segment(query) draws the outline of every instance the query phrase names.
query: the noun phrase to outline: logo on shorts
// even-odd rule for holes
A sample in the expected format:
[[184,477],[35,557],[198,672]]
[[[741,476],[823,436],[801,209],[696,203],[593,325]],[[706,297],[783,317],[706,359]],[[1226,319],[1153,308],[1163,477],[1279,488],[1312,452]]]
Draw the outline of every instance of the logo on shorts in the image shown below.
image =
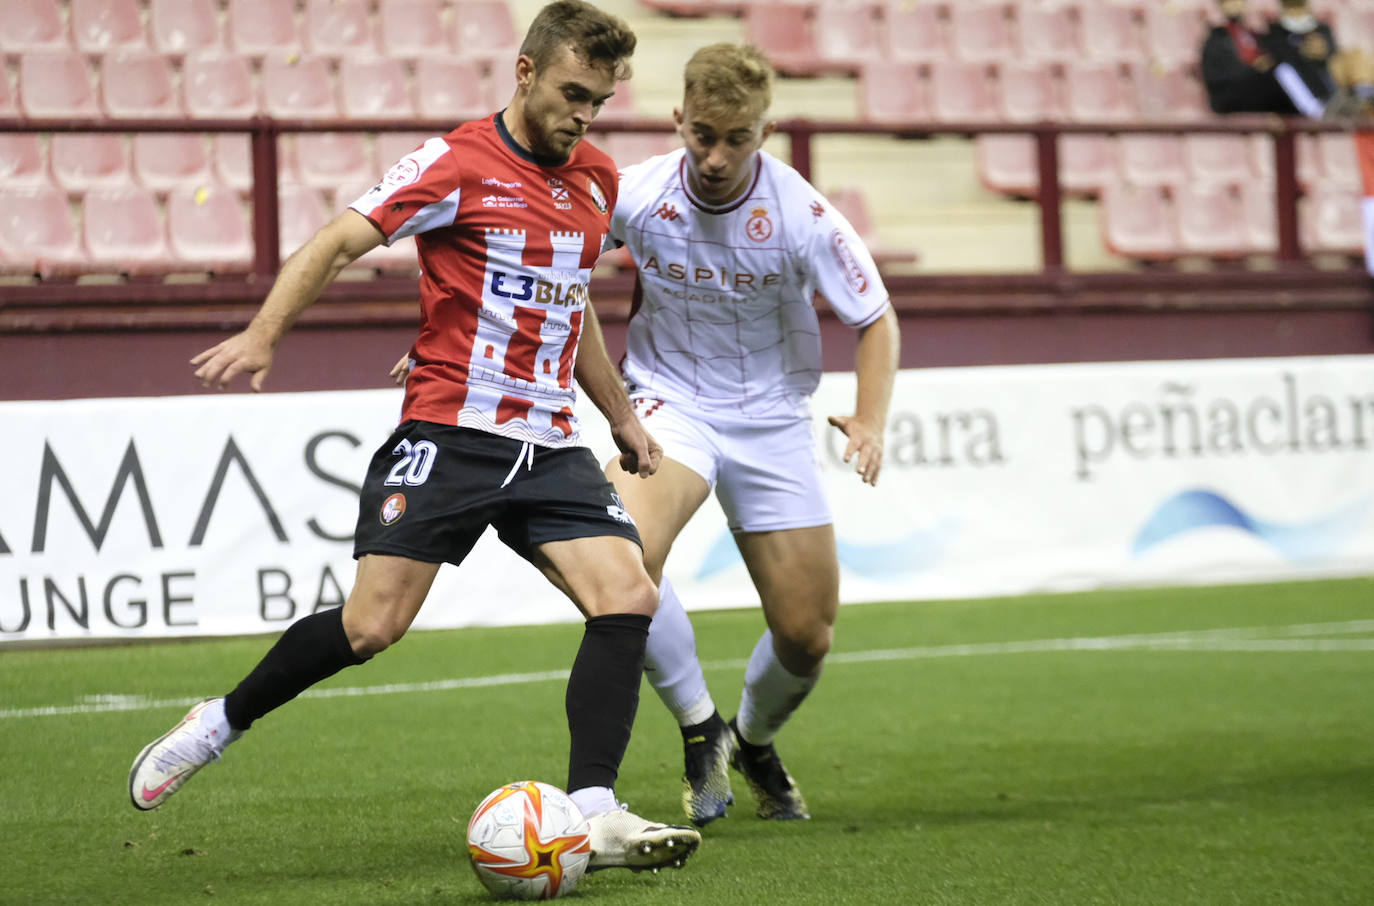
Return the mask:
[[614,490],[611,494],[613,504],[607,506],[607,513],[613,518],[622,523],[635,526],[634,520],[624,508],[622,499]]
[[380,520],[383,525],[391,525],[397,522],[404,514],[406,510],[406,497],[401,493],[394,493],[383,502],[379,515]]

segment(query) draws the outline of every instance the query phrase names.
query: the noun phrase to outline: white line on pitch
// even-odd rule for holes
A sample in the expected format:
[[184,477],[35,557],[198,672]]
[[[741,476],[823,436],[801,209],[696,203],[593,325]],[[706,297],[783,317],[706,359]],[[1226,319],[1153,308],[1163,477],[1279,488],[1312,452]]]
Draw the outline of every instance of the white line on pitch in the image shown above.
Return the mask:
[[[1256,627],[1240,627],[1195,631],[945,645],[831,653],[826,662],[833,664],[1035,653],[1114,651],[1130,650],[1236,652],[1303,652],[1374,651],[1374,639],[1326,639],[1313,637],[1374,633],[1374,619],[1339,622]],[[422,682],[314,689],[302,693],[301,698],[331,698],[433,692],[567,680],[568,670],[502,674]],[[126,695],[97,695],[75,705],[0,709],[0,719],[139,711],[189,706],[201,700],[200,696],[156,699]],[[744,658],[703,662],[704,670],[741,669],[748,663]]]

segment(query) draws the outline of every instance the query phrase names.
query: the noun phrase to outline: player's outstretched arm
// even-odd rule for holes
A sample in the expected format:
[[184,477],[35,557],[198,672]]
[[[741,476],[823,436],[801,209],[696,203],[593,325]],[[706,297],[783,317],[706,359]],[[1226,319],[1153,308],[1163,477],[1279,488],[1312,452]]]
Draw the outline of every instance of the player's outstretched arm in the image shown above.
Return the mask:
[[878,319],[861,329],[856,356],[857,391],[855,413],[849,416],[829,416],[828,422],[842,431],[848,439],[843,459],[847,463],[854,459],[856,472],[867,484],[876,485],[882,465],[884,449],[883,437],[899,358],[900,334],[895,313],[890,305]]
[[581,388],[608,420],[614,440],[621,452],[620,466],[625,471],[645,478],[657,471],[662,455],[662,449],[647,431],[635,414],[619,374],[609,357],[599,322],[591,305],[586,304],[574,375]]
[[198,367],[194,374],[206,388],[214,385],[224,389],[239,374],[251,374],[251,390],[261,391],[271,367],[276,346],[302,312],[312,304],[343,268],[382,241],[382,233],[368,220],[353,210],[346,210],[319,231],[284,263],[262,306],[245,330],[191,358],[191,364]]

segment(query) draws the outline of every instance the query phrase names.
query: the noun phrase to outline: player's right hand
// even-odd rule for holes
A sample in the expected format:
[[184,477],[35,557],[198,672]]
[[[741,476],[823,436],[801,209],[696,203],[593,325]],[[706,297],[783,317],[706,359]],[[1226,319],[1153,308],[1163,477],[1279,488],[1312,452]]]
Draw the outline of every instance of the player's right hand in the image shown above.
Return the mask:
[[246,373],[251,375],[250,386],[253,391],[260,393],[273,363],[274,351],[273,344],[250,330],[245,330],[198,354],[190,360],[190,364],[198,366],[193,375],[207,388],[214,386],[225,390],[232,380],[239,375]]
[[389,375],[393,380],[397,386],[404,386],[411,370],[411,362],[408,351],[396,363],[389,372]]

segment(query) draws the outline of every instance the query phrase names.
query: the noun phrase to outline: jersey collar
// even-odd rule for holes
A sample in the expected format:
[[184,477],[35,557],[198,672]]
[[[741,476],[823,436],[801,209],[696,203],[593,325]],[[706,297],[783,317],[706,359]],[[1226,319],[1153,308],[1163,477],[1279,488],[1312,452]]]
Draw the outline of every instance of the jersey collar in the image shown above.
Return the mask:
[[740,198],[721,206],[712,206],[698,199],[692,192],[686,170],[686,154],[681,158],[679,166],[679,176],[682,189],[693,206],[706,213],[713,214],[723,214],[731,212],[743,205],[752,195],[761,176],[763,162],[761,155],[756,152],[754,162],[754,177],[748,189]]
[[559,167],[567,164],[570,159],[571,155],[563,157],[553,157],[538,155],[520,145],[508,131],[503,118],[505,110],[495,113],[494,120],[497,132],[503,142],[510,151],[525,160],[541,167]]

